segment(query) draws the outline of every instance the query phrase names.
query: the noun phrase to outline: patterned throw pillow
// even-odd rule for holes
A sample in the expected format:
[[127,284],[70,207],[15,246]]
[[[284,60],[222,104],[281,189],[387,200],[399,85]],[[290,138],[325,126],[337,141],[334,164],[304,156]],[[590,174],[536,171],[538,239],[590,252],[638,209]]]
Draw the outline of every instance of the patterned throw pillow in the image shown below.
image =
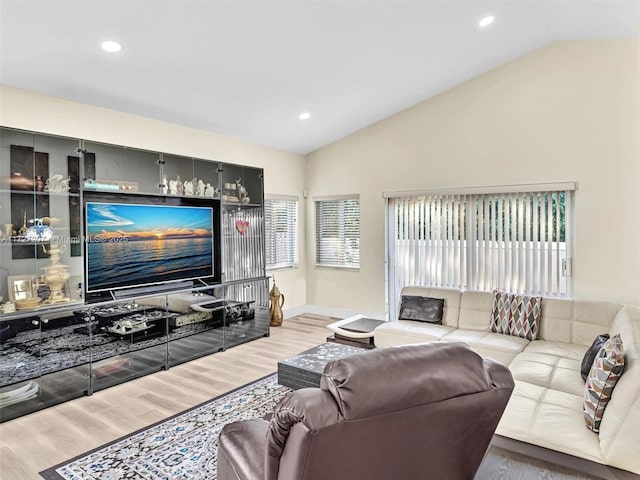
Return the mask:
[[524,338],[530,340],[534,340],[537,338],[540,322],[542,297],[529,296],[506,293],[494,290],[493,295],[492,315],[490,328],[492,332],[501,333]]
[[600,426],[606,406],[610,398],[616,384],[623,372],[625,363],[624,356],[623,344],[619,334],[606,341],[596,356],[586,381],[583,408],[585,421],[588,428],[597,433],[600,429]]

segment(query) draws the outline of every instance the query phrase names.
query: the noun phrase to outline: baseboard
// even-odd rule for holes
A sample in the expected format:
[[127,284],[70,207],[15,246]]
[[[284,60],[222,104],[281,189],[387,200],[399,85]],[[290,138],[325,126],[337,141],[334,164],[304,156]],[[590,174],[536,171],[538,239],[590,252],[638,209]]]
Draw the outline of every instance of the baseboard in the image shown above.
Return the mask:
[[284,310],[283,313],[285,319],[292,318],[290,317],[307,313],[326,316],[343,319],[356,315],[363,314],[370,318],[380,320],[386,321],[386,316],[384,313],[368,312],[346,309],[337,309],[329,307],[305,304],[305,305]]

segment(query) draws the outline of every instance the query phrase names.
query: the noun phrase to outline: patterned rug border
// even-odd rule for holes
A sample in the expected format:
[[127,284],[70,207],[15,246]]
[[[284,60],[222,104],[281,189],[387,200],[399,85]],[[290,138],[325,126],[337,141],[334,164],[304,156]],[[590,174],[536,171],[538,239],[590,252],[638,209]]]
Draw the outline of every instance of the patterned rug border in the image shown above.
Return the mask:
[[274,372],[264,376],[230,390],[208,400],[151,424],[92,449],[40,472],[38,474],[46,480],[65,480],[55,471],[59,468],[112,445],[125,440],[131,437],[164,423],[195,410],[209,403],[220,399],[227,396],[278,374]]

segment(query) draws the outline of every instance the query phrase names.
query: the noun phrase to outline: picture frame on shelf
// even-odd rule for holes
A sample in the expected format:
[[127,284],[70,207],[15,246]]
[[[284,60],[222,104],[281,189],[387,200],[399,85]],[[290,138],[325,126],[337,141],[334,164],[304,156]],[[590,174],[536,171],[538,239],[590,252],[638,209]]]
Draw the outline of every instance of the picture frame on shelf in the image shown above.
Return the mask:
[[14,302],[18,300],[25,300],[37,298],[37,288],[36,277],[33,275],[11,275],[7,277],[8,293],[9,301]]

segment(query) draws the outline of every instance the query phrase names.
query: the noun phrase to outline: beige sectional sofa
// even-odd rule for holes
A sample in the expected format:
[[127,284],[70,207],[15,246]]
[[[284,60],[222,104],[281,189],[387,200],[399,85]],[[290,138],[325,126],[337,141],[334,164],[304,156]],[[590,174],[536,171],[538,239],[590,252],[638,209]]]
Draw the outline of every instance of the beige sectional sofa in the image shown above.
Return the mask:
[[[537,340],[533,341],[488,331],[493,298],[491,293],[417,287],[405,287],[401,294],[445,299],[442,325],[405,320],[390,321],[376,328],[374,338],[378,347],[437,341],[466,343],[481,356],[494,359],[508,366],[515,380],[515,389],[497,430],[498,435],[640,475],[640,307],[607,302],[544,298],[542,302],[541,322]],[[602,333],[621,334],[625,352],[625,371],[615,387],[602,421],[599,434],[586,428],[582,410],[585,386],[579,370],[583,356],[596,337]],[[613,474],[609,478],[622,478]]]

